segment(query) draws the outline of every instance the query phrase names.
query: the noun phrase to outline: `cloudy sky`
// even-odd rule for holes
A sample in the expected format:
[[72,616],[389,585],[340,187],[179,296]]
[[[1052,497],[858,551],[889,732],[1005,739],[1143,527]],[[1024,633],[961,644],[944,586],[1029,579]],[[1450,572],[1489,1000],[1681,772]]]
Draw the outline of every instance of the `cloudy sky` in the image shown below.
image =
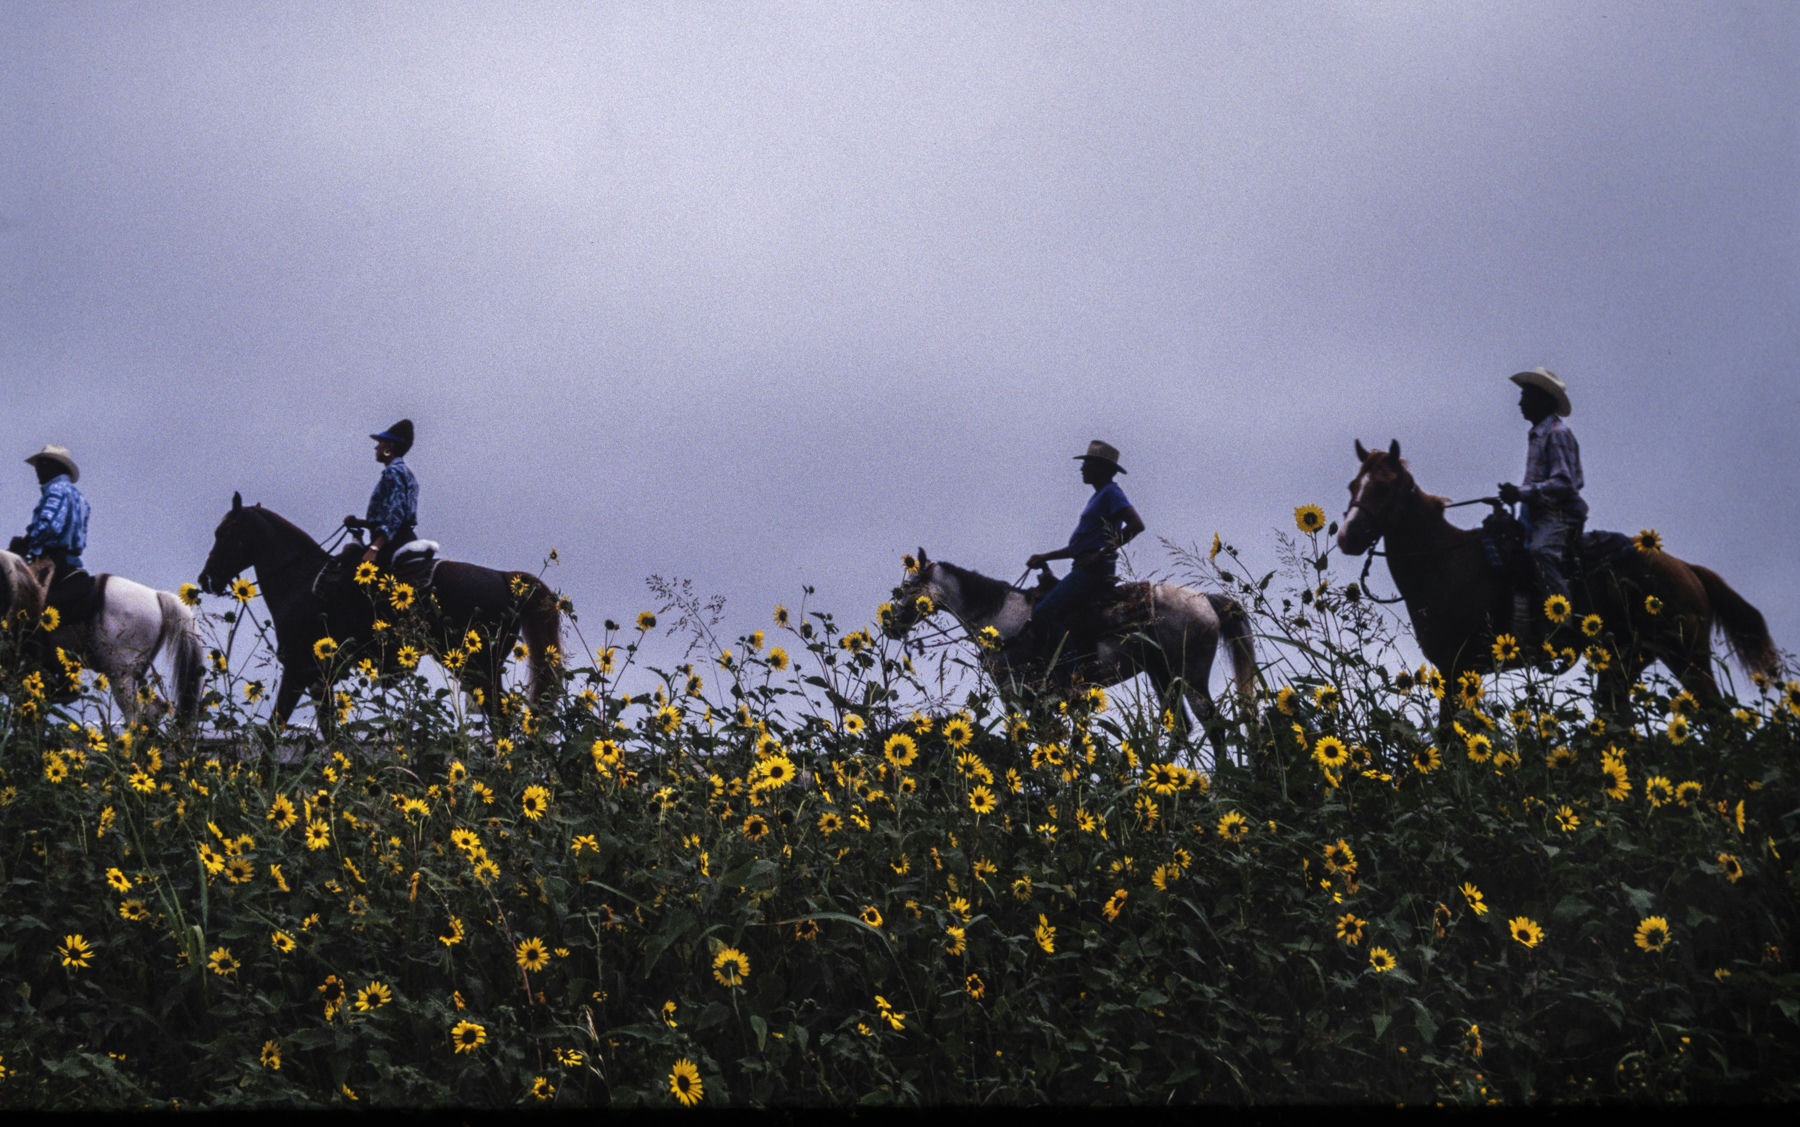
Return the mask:
[[[863,623],[913,547],[1010,579],[1028,554],[1062,544],[1087,493],[1070,458],[1098,436],[1122,449],[1127,489],[1152,532],[1129,555],[1139,573],[1171,566],[1154,536],[1204,544],[1216,530],[1266,568],[1299,503],[1342,512],[1355,441],[1400,441],[1425,487],[1463,499],[1520,476],[1526,440],[1509,372],[1545,364],[1569,381],[1595,527],[1659,530],[1673,553],[1713,567],[1767,614],[1778,644],[1800,648],[1793,545],[1800,466],[1800,6],[1789,2],[1196,3],[96,3],[8,0],[0,9],[0,446],[21,459],[49,441],[73,448],[94,510],[89,565],[169,588],[196,576],[234,489],[322,536],[365,503],[378,472],[367,435],[405,415],[417,422],[422,531],[459,559],[534,569],[557,547],[551,578],[592,622],[652,607],[645,576],[683,577],[727,599],[727,633],[750,630],[813,584],[813,605]],[[38,493],[30,468],[0,474],[0,508],[22,532]]]

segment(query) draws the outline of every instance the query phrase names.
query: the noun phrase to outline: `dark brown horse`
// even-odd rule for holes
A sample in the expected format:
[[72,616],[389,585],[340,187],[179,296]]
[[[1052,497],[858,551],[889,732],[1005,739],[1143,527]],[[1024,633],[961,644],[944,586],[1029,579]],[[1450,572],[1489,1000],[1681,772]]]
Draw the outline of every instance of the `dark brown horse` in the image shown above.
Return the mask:
[[[1356,442],[1360,470],[1350,484],[1351,500],[1337,536],[1339,548],[1351,555],[1362,554],[1385,537],[1388,563],[1394,583],[1405,601],[1422,652],[1447,677],[1494,669],[1493,642],[1511,628],[1513,588],[1505,576],[1494,574],[1486,559],[1479,532],[1454,527],[1443,516],[1447,499],[1422,492],[1402,460],[1397,440],[1386,451],[1369,452]],[[1722,631],[1745,669],[1772,677],[1780,663],[1762,615],[1710,570],[1659,551],[1636,551],[1600,574],[1573,583],[1573,621],[1597,613],[1620,650],[1608,673],[1612,692],[1636,679],[1651,662],[1661,660],[1698,699],[1713,701],[1720,695],[1712,670],[1711,637],[1715,627]],[[1660,602],[1659,613],[1649,612],[1650,599]]]
[[[223,594],[232,580],[252,567],[273,622],[282,674],[272,717],[278,728],[284,724],[305,691],[322,700],[329,689],[324,672],[328,666],[313,653],[316,642],[330,636],[346,654],[359,654],[372,632],[373,603],[362,587],[321,597],[314,584],[330,555],[300,528],[259,505],[246,508],[235,493],[232,506],[215,531],[215,542],[198,581],[208,594]],[[447,560],[438,565],[429,592],[419,595],[409,611],[424,623],[436,654],[460,651],[467,631],[477,631],[483,648],[454,670],[464,690],[479,692],[484,711],[494,703],[506,661],[521,630],[530,653],[530,695],[541,703],[559,689],[560,613],[555,595],[536,576]],[[393,669],[395,655],[388,646],[368,653],[386,674]],[[330,668],[343,669],[345,661],[329,662]],[[401,614],[388,614],[398,624]]]

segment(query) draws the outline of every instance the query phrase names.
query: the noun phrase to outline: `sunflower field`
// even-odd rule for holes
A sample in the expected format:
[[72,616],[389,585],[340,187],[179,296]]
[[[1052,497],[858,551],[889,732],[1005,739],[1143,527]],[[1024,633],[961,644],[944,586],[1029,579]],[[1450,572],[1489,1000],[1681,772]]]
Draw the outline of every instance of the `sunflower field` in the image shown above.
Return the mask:
[[[1256,622],[1264,688],[1250,708],[1226,709],[1226,760],[1176,737],[1159,708],[1118,689],[1004,701],[973,676],[944,676],[973,649],[914,650],[819,611],[777,609],[766,631],[714,639],[704,607],[678,597],[563,654],[564,692],[541,707],[509,694],[484,722],[418,668],[384,681],[352,646],[319,648],[340,679],[319,731],[274,738],[266,728],[267,624],[249,597],[205,618],[217,644],[199,731],[119,720],[93,674],[43,651],[40,623],[14,622],[0,646],[0,1108],[620,1106],[1225,1102],[1538,1103],[1800,1098],[1800,978],[1792,968],[1800,845],[1800,684],[1768,682],[1707,706],[1650,677],[1618,711],[1594,711],[1588,689],[1615,641],[1596,623],[1549,666],[1454,684],[1395,659],[1395,621],[1332,570],[1328,541],[1302,521],[1275,574],[1245,576],[1228,546],[1176,555],[1193,580],[1238,597]],[[691,663],[662,671],[639,665],[640,639],[674,609],[695,641]],[[427,633],[401,620],[381,640],[416,658]],[[1435,729],[1446,696],[1456,723]]]

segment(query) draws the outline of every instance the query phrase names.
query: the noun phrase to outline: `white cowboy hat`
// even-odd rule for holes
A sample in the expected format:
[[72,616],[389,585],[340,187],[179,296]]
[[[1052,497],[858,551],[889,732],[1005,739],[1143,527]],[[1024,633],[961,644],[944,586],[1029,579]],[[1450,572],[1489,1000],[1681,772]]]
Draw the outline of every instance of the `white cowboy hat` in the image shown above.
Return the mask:
[[1531,370],[1517,373],[1510,377],[1511,381],[1522,387],[1530,386],[1539,388],[1550,395],[1556,402],[1556,415],[1563,417],[1569,416],[1572,410],[1565,382],[1546,368],[1540,367]]
[[70,453],[65,447],[48,443],[37,453],[24,460],[35,467],[41,461],[50,461],[63,467],[73,483],[79,480],[79,470]]
[[1092,440],[1085,454],[1074,456],[1076,460],[1094,459],[1108,463],[1119,473],[1127,472],[1119,463],[1119,451],[1111,445],[1101,440]]

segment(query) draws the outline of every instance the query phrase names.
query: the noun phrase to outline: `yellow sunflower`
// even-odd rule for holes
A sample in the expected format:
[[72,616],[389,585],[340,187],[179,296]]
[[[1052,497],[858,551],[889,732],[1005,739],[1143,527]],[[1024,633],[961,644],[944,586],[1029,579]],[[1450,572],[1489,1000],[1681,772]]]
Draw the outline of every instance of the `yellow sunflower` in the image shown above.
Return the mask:
[[1460,890],[1472,909],[1478,916],[1483,915],[1488,911],[1483,895],[1479,889],[1471,883],[1465,882],[1460,886]]
[[1670,941],[1670,929],[1666,918],[1659,916],[1650,916],[1643,919],[1638,926],[1634,935],[1634,943],[1640,949],[1654,952],[1661,951]]
[[472,1052],[485,1042],[486,1036],[484,1027],[479,1024],[466,1020],[458,1022],[451,1031],[452,1040],[457,1053]]
[[208,968],[216,974],[223,976],[229,976],[236,973],[240,968],[241,964],[237,961],[228,948],[221,946],[210,953],[208,960]]
[[1247,817],[1236,811],[1230,811],[1221,817],[1217,826],[1217,834],[1226,840],[1235,844],[1243,841],[1247,835],[1249,827]]
[[1300,532],[1310,534],[1317,533],[1326,526],[1326,518],[1324,512],[1319,506],[1310,504],[1297,507],[1294,511],[1296,526]]
[[1495,661],[1502,664],[1513,662],[1519,657],[1520,648],[1516,638],[1510,634],[1501,634],[1496,638],[1491,647],[1491,652]]
[[515,957],[517,965],[528,972],[536,972],[547,966],[551,956],[547,947],[541,939],[534,937],[520,942],[515,949]]
[[688,1107],[694,1106],[702,1100],[704,1095],[702,1082],[698,1068],[691,1060],[684,1058],[675,1063],[669,1075],[670,1091],[683,1106]]
[[1312,756],[1321,766],[1331,770],[1338,770],[1348,761],[1349,755],[1348,749],[1341,739],[1329,735],[1320,738],[1315,745]]
[[720,984],[730,988],[735,988],[743,983],[750,973],[750,964],[746,955],[735,948],[727,946],[720,949],[712,962],[713,975]]
[[1535,948],[1543,940],[1544,930],[1535,922],[1527,917],[1519,916],[1509,921],[1509,930],[1512,938],[1528,948]]
[[904,768],[913,763],[917,755],[917,745],[911,737],[903,733],[897,733],[889,737],[884,744],[883,753],[888,762],[898,768]]

